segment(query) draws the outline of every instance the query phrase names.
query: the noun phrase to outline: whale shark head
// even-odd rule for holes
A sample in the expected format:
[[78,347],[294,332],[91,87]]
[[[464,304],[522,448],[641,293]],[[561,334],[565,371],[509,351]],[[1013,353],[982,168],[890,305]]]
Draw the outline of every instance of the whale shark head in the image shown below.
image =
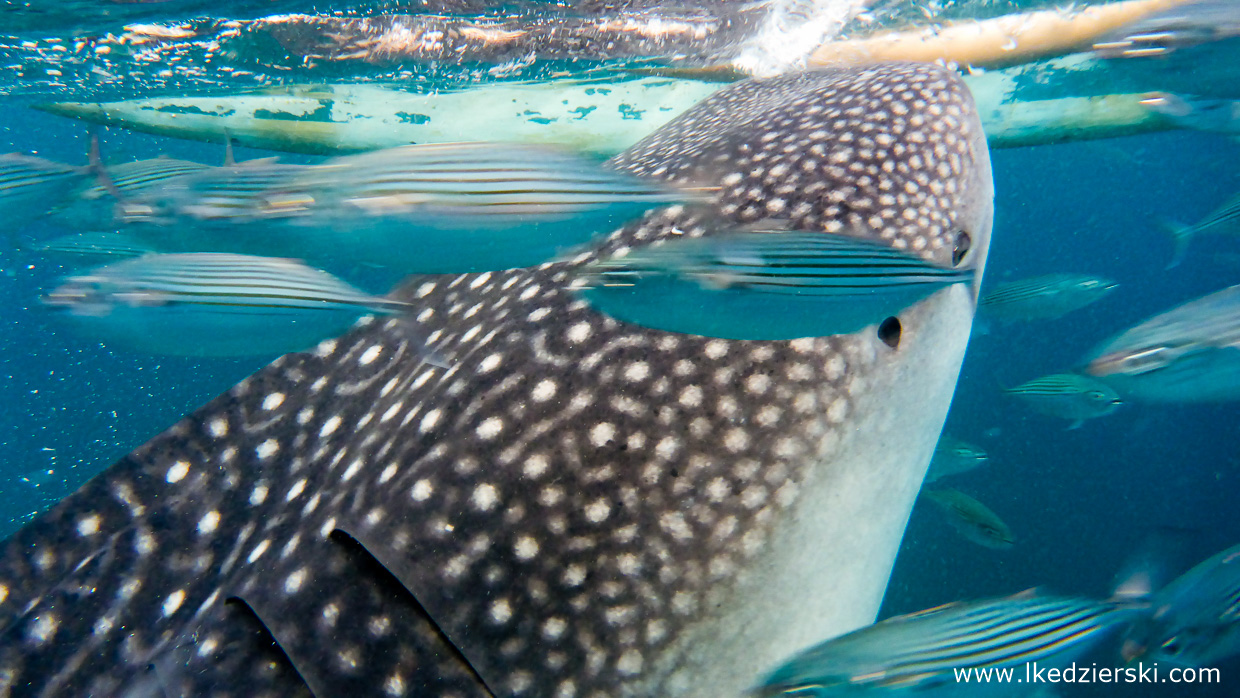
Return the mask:
[[[947,288],[881,324],[852,335],[785,341],[733,341],[667,333],[624,324],[597,313],[568,289],[573,269],[602,253],[767,218],[786,218],[794,228],[866,235],[948,266],[965,252],[980,275],[990,231],[992,191],[988,154],[970,95],[954,73],[932,65],[888,64],[825,70],[729,85],[614,160],[615,165],[646,176],[720,186],[711,212],[678,207],[650,213],[576,259],[531,269],[412,279],[396,294],[421,309],[409,317],[371,320],[307,353],[285,355],[144,445],[15,534],[0,552],[0,682],[10,695],[539,695],[737,695],[791,652],[874,620],[908,514],[948,409],[971,324],[975,292],[964,285]],[[421,361],[424,336],[450,364],[444,369]]]

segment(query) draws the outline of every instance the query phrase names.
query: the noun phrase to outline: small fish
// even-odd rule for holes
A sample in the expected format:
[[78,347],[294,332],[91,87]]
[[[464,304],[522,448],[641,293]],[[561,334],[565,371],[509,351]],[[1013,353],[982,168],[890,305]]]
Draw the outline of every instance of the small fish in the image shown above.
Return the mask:
[[28,244],[26,248],[39,253],[91,258],[98,257],[125,258],[141,256],[155,251],[148,246],[122,233],[108,232],[87,232],[58,237],[47,241]]
[[66,165],[42,158],[13,153],[0,155],[0,208],[3,212],[3,228],[12,229],[25,222],[49,212],[65,199],[78,183],[86,180],[87,170]]
[[200,356],[241,356],[298,351],[344,331],[362,315],[403,313],[408,304],[366,294],[329,274],[292,260],[218,253],[152,254],[97,268],[87,274],[70,277],[43,299],[47,305],[64,313],[91,334],[103,340],[154,353]]
[[1163,92],[1152,92],[1143,96],[1140,104],[1149,110],[1164,116],[1182,128],[1236,136],[1240,134],[1240,101],[1216,99],[1203,99]]
[[1005,389],[1006,393],[1017,396],[1029,404],[1035,411],[1052,416],[1074,420],[1069,429],[1078,428],[1084,420],[1109,415],[1123,403],[1118,393],[1107,384],[1090,377],[1072,373],[1064,373],[1040,377],[1013,388]]
[[[1009,596],[948,604],[912,614],[893,617],[825,642],[800,653],[771,673],[752,694],[762,697],[791,696],[819,698],[860,695],[915,695],[930,698],[938,696],[979,695],[957,681],[957,669],[1017,667],[1035,661],[1040,669],[1066,666],[1139,615],[1140,610],[1132,604],[1045,595],[1032,590]],[[1024,695],[1035,686],[1006,685],[999,696]]]
[[[160,223],[174,229],[174,239],[183,234],[191,234],[202,225],[233,226],[249,223],[269,222],[266,193],[279,189],[311,166],[278,163],[271,157],[228,166],[204,168],[198,172],[165,180],[141,196],[124,200],[126,222]],[[200,244],[210,248],[213,242],[208,236]],[[225,246],[225,251],[236,251]]]
[[943,488],[923,490],[921,496],[937,506],[949,516],[949,520],[958,533],[967,540],[989,548],[998,549],[1011,548],[1015,541],[1014,534],[1005,522],[996,514],[976,499],[955,489]]
[[1204,43],[1240,36],[1240,4],[1233,0],[1196,0],[1175,5],[1165,10],[1148,15],[1103,37],[1093,45],[1094,53],[1105,58],[1134,58],[1162,56],[1176,50]]
[[957,256],[959,267],[941,267],[881,243],[837,234],[780,230],[739,230],[701,238],[682,238],[587,264],[573,284],[578,293],[600,311],[624,321],[660,330],[731,339],[789,339],[850,333],[884,320],[946,286],[974,280],[973,268],[964,262],[967,250]]
[[1100,300],[1116,288],[1118,284],[1108,279],[1090,275],[1057,273],[1003,283],[983,295],[979,303],[979,312],[990,318],[1003,321],[1022,321],[1055,319]]
[[1184,304],[1146,320],[1102,344],[1084,360],[1084,372],[1108,383],[1126,397],[1157,402],[1188,402],[1240,400],[1240,286],[1232,286]]
[[1209,666],[1240,652],[1240,544],[1223,551],[1197,565],[1153,595],[1149,614],[1130,629],[1125,638],[1122,651],[1125,659],[1193,666]]
[[1228,199],[1195,224],[1185,225],[1172,221],[1163,221],[1162,225],[1173,238],[1174,246],[1174,254],[1166,268],[1176,267],[1182,260],[1192,239],[1203,233],[1213,234],[1218,233],[1235,234],[1240,233],[1240,192]]
[[945,434],[943,434],[936,445],[924,482],[931,483],[943,477],[955,475],[970,471],[982,466],[988,462],[988,454],[980,447]]
[[297,239],[299,257],[335,259],[344,253],[356,261],[398,267],[409,273],[452,273],[524,267],[540,263],[612,231],[653,207],[702,200],[708,190],[676,188],[661,182],[648,181],[553,148],[517,144],[461,143],[405,146],[327,160],[288,182],[285,189],[266,192],[264,217],[301,227]]
[[[195,162],[165,157],[146,159],[106,167],[106,174],[114,188],[127,198],[140,198],[152,190],[165,185],[173,180],[207,170],[209,166]],[[82,191],[78,197],[87,200],[95,200],[103,198],[111,193],[110,188],[102,184],[95,184]]]

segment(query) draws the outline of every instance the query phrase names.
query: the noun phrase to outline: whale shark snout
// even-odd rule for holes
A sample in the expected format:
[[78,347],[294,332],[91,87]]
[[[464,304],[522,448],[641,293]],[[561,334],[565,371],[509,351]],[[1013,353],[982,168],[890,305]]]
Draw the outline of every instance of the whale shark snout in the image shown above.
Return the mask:
[[[970,95],[956,74],[934,65],[884,64],[749,80],[726,87],[612,161],[639,175],[720,187],[714,204],[654,211],[575,260],[510,271],[411,279],[396,296],[420,308],[412,317],[369,320],[311,352],[284,356],[151,440],[11,537],[0,552],[0,681],[11,695],[356,695],[736,696],[792,652],[874,620],[900,537],[947,411],[969,333],[975,295],[965,284],[946,288],[880,325],[849,335],[786,341],[733,341],[667,333],[622,323],[595,312],[566,288],[575,267],[601,255],[679,235],[709,234],[720,220],[736,225],[779,217],[798,229],[857,235],[883,241],[948,267],[967,239],[969,261],[981,275],[991,227],[992,186],[985,142]],[[418,348],[424,336],[451,368],[423,364]]]

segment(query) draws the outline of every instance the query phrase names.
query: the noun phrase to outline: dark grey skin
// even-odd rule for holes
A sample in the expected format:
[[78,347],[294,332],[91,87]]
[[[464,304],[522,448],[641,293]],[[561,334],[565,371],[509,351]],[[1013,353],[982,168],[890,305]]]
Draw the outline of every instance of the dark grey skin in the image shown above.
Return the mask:
[[[284,356],[123,459],[8,540],[0,558],[0,678],[10,695],[249,696],[738,695],[796,649],[873,621],[908,514],[946,414],[969,332],[977,284],[948,287],[883,324],[852,335],[784,341],[728,341],[648,330],[600,316],[568,290],[573,269],[603,253],[679,234],[710,234],[721,217],[727,225],[780,217],[805,230],[847,230],[910,250],[938,264],[984,265],[992,215],[989,159],[971,98],[955,73],[934,66],[893,64],[741,82],[725,88],[617,158],[614,165],[648,176],[721,187],[708,210],[674,208],[649,213],[577,259],[525,270],[413,279],[396,296],[421,308],[407,317],[369,321],[311,352]],[[452,367],[439,369],[420,360],[424,338]]]

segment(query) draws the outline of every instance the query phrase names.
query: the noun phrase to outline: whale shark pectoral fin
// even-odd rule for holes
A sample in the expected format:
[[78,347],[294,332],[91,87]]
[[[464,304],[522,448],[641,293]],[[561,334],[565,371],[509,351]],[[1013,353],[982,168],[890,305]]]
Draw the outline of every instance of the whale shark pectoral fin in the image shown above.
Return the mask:
[[[203,616],[201,625],[186,631],[150,658],[147,671],[136,684],[127,685],[121,694],[127,698],[147,695],[168,698],[191,698],[236,685],[260,686],[264,684],[281,686],[279,696],[291,698],[313,698],[313,694],[302,676],[259,617],[244,601],[233,597],[224,600]],[[139,693],[144,686],[151,693]]]
[[[420,552],[416,545],[406,547],[400,542],[367,534],[367,526],[346,524],[333,533],[333,540],[350,543],[356,557],[366,559],[376,577],[387,577],[387,583],[395,595],[404,595],[416,606],[422,617],[422,622],[429,624],[448,651],[458,657],[461,664],[485,687],[487,675],[499,682],[511,668],[503,665],[502,653],[497,653],[495,643],[500,641],[477,628],[477,623],[461,615],[460,590],[436,583],[436,572],[427,569],[429,565],[419,563]],[[459,554],[468,555],[463,549]]]
[[[409,695],[441,695],[452,691],[471,696],[492,696],[460,654],[437,627],[414,596],[364,544],[343,530],[335,529],[326,537],[303,541],[306,550],[289,564],[276,559],[250,583],[243,583],[234,598],[245,605],[268,632],[315,696],[367,695],[373,690],[375,665],[388,660],[404,670],[393,673]],[[329,634],[336,639],[331,643],[322,642]]]

